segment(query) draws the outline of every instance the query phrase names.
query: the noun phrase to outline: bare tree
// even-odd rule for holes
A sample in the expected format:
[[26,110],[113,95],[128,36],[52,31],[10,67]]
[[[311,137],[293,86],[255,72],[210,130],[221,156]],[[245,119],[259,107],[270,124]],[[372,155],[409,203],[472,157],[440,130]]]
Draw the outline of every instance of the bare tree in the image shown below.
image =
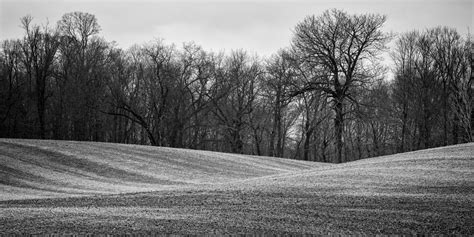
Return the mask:
[[313,90],[322,90],[332,98],[333,108],[335,114],[334,123],[335,131],[336,163],[342,162],[344,114],[344,104],[352,99],[351,89],[362,85],[367,82],[368,65],[384,48],[389,36],[380,31],[387,17],[376,14],[350,15],[344,11],[336,10],[329,10],[318,16],[309,16],[296,26],[293,41],[293,46],[302,61],[314,70],[319,72],[302,91]]
[[314,148],[316,145],[313,138],[315,135],[317,136],[319,125],[328,119],[327,106],[327,98],[322,91],[309,91],[299,95],[297,99],[299,100],[300,106],[302,110],[302,124],[301,126],[303,142],[303,160],[311,160],[310,154],[311,148],[311,144]]
[[408,148],[409,144],[408,140],[410,131],[409,127],[410,127],[411,114],[413,110],[413,100],[414,88],[412,85],[415,72],[415,58],[417,49],[416,44],[419,32],[414,31],[403,34],[395,41],[395,49],[391,54],[392,58],[395,63],[395,79],[393,85],[393,90],[394,106],[397,112],[395,115],[399,120],[401,124],[400,139],[398,147],[398,152],[403,152],[411,149]]
[[97,108],[101,106],[101,102],[102,92],[105,88],[105,80],[103,80],[106,65],[109,46],[104,40],[97,36],[100,31],[100,27],[95,16],[91,14],[82,12],[71,12],[63,15],[60,21],[57,23],[61,40],[60,51],[60,67],[56,77],[56,84],[59,88],[58,99],[60,105],[56,106],[57,111],[56,114],[58,126],[57,137],[69,133],[77,140],[98,140],[98,132],[95,128],[101,127],[99,116],[101,116]]
[[21,19],[22,25],[26,33],[26,35],[22,42],[23,59],[23,63],[28,73],[30,80],[34,80],[35,84],[36,101],[37,107],[39,126],[39,137],[44,139],[46,134],[45,125],[45,119],[46,101],[49,96],[47,93],[48,82],[52,75],[54,61],[59,45],[58,32],[50,29],[47,25],[41,29],[39,26],[31,24],[33,18],[30,16],[26,16]]
[[[465,131],[466,122],[462,122],[469,112],[466,112],[469,107],[469,100],[467,96],[469,92],[469,79],[468,75],[469,63],[465,56],[467,51],[464,45],[464,41],[455,30],[444,27],[439,27],[421,32],[415,31],[402,34],[396,43],[396,47],[392,56],[397,65],[395,69],[396,75],[394,85],[394,101],[397,109],[402,116],[401,141],[399,145],[399,150],[427,148],[432,146],[445,145],[451,141],[458,144],[459,130],[461,126]],[[406,142],[407,138],[411,138],[411,145]],[[451,126],[452,131],[451,136],[448,132]],[[458,111],[466,111],[461,113]]]
[[456,79],[453,83],[454,92],[450,98],[454,113],[457,119],[459,125],[463,131],[463,142],[470,142],[474,141],[472,129],[473,124],[474,98],[474,75],[473,71],[474,63],[473,59],[474,51],[474,45],[469,36],[467,41],[466,41],[462,51],[462,60],[460,64],[456,75]]
[[282,157],[284,152],[284,128],[283,123],[285,111],[292,98],[288,96],[292,81],[296,75],[296,69],[294,68],[292,56],[288,50],[281,50],[276,54],[274,55],[268,60],[266,69],[267,75],[262,84],[263,93],[264,95],[272,105],[271,108],[272,120],[271,118],[272,126],[269,139],[269,156]]
[[2,41],[0,51],[0,137],[46,138],[134,143],[285,157],[328,162],[341,162],[373,156],[462,142],[472,141],[473,111],[472,42],[470,36],[466,40],[453,29],[442,27],[400,34],[392,54],[395,64],[393,81],[384,81],[378,57],[390,37],[381,31],[386,17],[375,14],[352,15],[340,10],[329,10],[318,16],[307,17],[295,27],[291,48],[279,51],[263,63],[257,56],[251,57],[243,49],[229,54],[208,52],[193,43],[186,43],[180,48],[158,41],[122,50],[99,36],[100,28],[94,15],[80,12],[66,13],[55,27],[33,25],[31,16],[21,20],[25,35],[21,39]]
[[[264,146],[266,134],[270,133],[271,125],[270,127],[272,117],[267,115],[272,114],[272,110],[268,107],[268,104],[264,97],[258,96],[254,102],[253,109],[251,114],[249,114],[249,127],[251,131],[251,135],[253,139],[254,147],[255,151],[252,153],[261,156],[259,155],[264,155]],[[269,154],[273,155],[269,147]],[[271,140],[267,142],[271,144]]]
[[242,153],[244,144],[243,141],[243,130],[249,126],[249,116],[253,111],[254,102],[258,93],[258,82],[263,74],[263,70],[258,60],[254,58],[249,57],[245,51],[233,51],[225,61],[223,67],[216,76],[214,86],[210,94],[210,98],[214,106],[213,112],[220,124],[224,128],[226,139],[230,146],[230,151],[236,153]]
[[0,101],[0,136],[5,137],[14,137],[18,135],[15,130],[20,119],[19,112],[21,109],[23,103],[21,103],[24,96],[23,92],[25,88],[23,80],[23,74],[21,65],[22,63],[22,53],[21,42],[18,40],[7,40],[1,43],[0,60],[0,98],[3,98]]
[[165,115],[168,111],[169,107],[168,99],[176,73],[175,66],[173,60],[175,53],[174,47],[165,45],[160,41],[142,47],[138,46],[132,47],[128,54],[131,73],[130,77],[118,84],[113,85],[111,89],[113,97],[112,104],[119,110],[108,112],[108,114],[126,117],[135,123],[141,126],[149,140],[150,145],[162,145],[164,125],[163,123]]
[[[434,50],[431,51],[435,63],[434,67],[435,67],[438,79],[441,83],[442,87],[442,100],[443,122],[443,145],[448,145],[448,130],[450,121],[453,121],[453,133],[455,134],[459,126],[459,117],[450,118],[451,111],[449,103],[452,94],[457,94],[458,90],[458,85],[463,87],[462,83],[458,83],[465,78],[466,67],[464,58],[465,50],[462,39],[456,30],[446,27],[437,27],[429,31],[429,36],[433,41]],[[453,138],[453,143],[457,143],[457,135],[454,135]],[[458,115],[455,112],[454,115]]]
[[[81,53],[84,54],[88,44],[91,36],[95,35],[99,33],[101,29],[96,18],[93,14],[81,12],[72,12],[63,15],[61,20],[58,22],[58,26],[63,35],[67,36],[71,40],[79,44],[81,49],[82,49]],[[84,55],[81,56],[84,57]]]
[[170,123],[169,145],[173,147],[184,147],[185,131],[190,129],[199,130],[200,122],[199,114],[211,105],[206,95],[210,86],[210,81],[214,72],[214,68],[212,54],[208,54],[200,47],[193,43],[183,44],[182,50],[178,54],[176,63],[177,77],[173,84],[173,89],[170,93],[170,107],[169,125]]

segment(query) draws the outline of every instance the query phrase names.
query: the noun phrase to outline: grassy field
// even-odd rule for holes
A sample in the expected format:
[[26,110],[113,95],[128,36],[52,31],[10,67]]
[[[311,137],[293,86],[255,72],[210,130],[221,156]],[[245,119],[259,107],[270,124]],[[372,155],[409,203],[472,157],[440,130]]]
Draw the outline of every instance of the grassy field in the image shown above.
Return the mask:
[[265,157],[257,157],[201,151],[105,143],[0,139],[0,233],[114,234],[129,233],[155,234],[327,234],[474,234],[474,143],[466,144],[362,160],[343,164],[324,164]]

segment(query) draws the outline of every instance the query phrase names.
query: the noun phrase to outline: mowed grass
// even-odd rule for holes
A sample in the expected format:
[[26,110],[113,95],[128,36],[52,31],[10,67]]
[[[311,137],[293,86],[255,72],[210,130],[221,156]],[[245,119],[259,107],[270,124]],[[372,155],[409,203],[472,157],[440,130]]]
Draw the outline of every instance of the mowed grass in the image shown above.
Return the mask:
[[342,164],[324,164],[265,157],[256,157],[179,149],[100,143],[1,139],[0,144],[0,196],[4,201],[0,202],[0,233],[119,234],[123,233],[162,234],[387,234],[474,234],[474,144],[466,144],[368,159]]

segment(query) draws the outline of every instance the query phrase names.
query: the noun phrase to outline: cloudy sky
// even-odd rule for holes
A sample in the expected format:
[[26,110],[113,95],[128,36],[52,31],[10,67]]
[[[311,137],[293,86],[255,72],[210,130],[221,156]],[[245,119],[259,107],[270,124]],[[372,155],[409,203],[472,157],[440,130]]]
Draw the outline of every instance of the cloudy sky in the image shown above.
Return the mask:
[[293,27],[306,16],[313,14],[321,14],[324,10],[334,8],[343,9],[351,13],[378,13],[387,15],[388,19],[384,28],[388,32],[402,32],[441,25],[454,27],[465,36],[468,32],[468,27],[472,33],[474,8],[472,0],[334,0],[298,0],[294,1],[286,0],[275,1],[265,0],[180,0],[176,1],[166,0],[157,1],[147,0],[81,0],[77,1],[67,0],[0,0],[0,39],[16,38],[22,35],[19,18],[28,14],[32,15],[38,24],[50,23],[55,24],[65,12],[82,11],[95,14],[102,29],[101,35],[109,41],[116,41],[119,47],[126,48],[136,43],[142,43],[161,37],[165,42],[179,45],[183,42],[193,41],[209,50],[217,51],[241,48],[266,56],[290,44]]

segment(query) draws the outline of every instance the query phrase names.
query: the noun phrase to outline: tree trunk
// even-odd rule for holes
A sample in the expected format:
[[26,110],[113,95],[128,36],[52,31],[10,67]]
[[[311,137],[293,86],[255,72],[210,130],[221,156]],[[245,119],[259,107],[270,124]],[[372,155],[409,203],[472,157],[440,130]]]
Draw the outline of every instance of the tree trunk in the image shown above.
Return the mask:
[[39,75],[35,75],[37,76],[36,84],[37,88],[36,87],[37,97],[37,107],[39,126],[39,136],[41,139],[45,139],[45,88],[45,80],[47,79]]
[[342,99],[338,98],[335,98],[335,108],[334,106],[335,116],[334,122],[335,130],[335,146],[336,152],[335,163],[339,163],[343,162],[342,158],[343,140],[342,142],[343,128],[343,106]]
[[448,145],[448,98],[446,82],[444,82],[443,85],[443,145],[446,146]]
[[277,124],[278,119],[277,110],[275,107],[274,116],[272,130],[270,134],[269,144],[268,151],[269,152],[268,155],[272,157],[275,156],[275,139],[278,127],[278,122]]
[[230,144],[231,152],[234,153],[242,154],[243,150],[243,143],[240,132],[240,127],[239,125],[234,128],[229,129],[230,140]]
[[425,149],[430,147],[431,146],[430,143],[430,125],[428,108],[425,107],[424,116],[423,131],[423,138],[422,136],[423,144],[423,148]]
[[407,105],[405,104],[403,105],[402,120],[402,124],[401,139],[401,143],[399,148],[399,152],[405,152],[406,150],[405,144],[406,142],[407,123],[408,116],[407,109]]
[[276,152],[275,156],[278,157],[282,157],[283,155],[283,149],[282,144],[283,140],[282,135],[281,114],[281,109],[279,103],[275,114],[275,121],[276,137],[277,141],[276,148]]
[[322,155],[322,160],[320,161],[324,162],[328,162],[328,160],[326,156],[326,150],[328,146],[329,145],[327,140],[324,138],[322,145],[321,153]]
[[170,145],[171,147],[182,148],[183,146],[183,136],[184,124],[178,121],[177,120],[172,128],[172,130],[170,136]]
[[259,139],[258,133],[258,129],[254,129],[254,139],[256,151],[258,156],[261,156],[261,149],[260,147],[261,139]]
[[459,120],[457,116],[455,115],[454,114],[454,118],[452,130],[453,144],[458,144],[459,142]]
[[376,156],[380,156],[380,149],[379,142],[377,134],[377,130],[374,124],[372,122],[370,125],[372,129],[372,135],[374,147],[374,152]]
[[312,130],[310,127],[310,123],[307,118],[305,125],[305,135],[304,133],[305,138],[303,146],[303,159],[307,161],[309,160],[310,142],[312,131]]
[[357,142],[358,158],[359,160],[363,158],[362,144],[360,136],[358,134],[357,138]]

